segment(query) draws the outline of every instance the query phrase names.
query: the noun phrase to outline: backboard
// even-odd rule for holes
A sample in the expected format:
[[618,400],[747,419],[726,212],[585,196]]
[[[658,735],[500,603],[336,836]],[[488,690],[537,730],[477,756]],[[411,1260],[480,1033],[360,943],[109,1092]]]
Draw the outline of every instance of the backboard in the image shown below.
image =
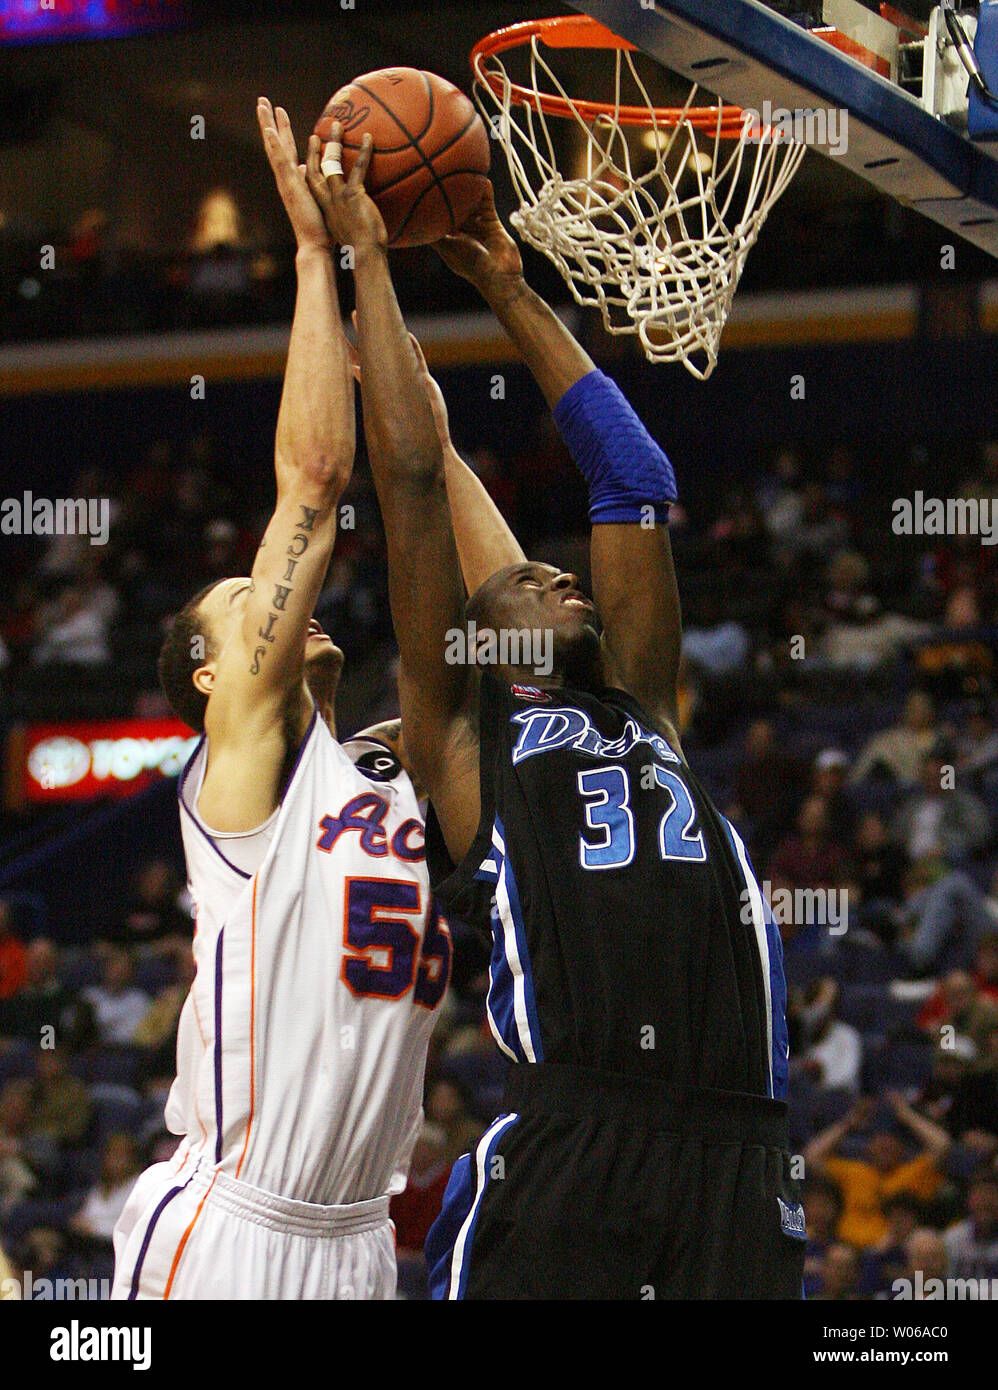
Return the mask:
[[[593,17],[672,70],[714,92],[726,102],[760,111],[768,107],[785,111],[849,111],[848,141],[837,141],[834,157],[875,187],[993,255],[998,256],[998,142],[975,144],[959,123],[966,85],[955,55],[948,67],[942,63],[938,11],[930,26],[918,26],[912,47],[925,56],[925,79],[904,85],[897,53],[882,45],[877,30],[881,17],[869,10],[869,29],[855,46],[845,39],[840,47],[756,0],[654,0],[573,0],[574,7]],[[850,0],[826,0],[825,14],[861,8]],[[808,140],[820,152],[832,155],[831,146]]]

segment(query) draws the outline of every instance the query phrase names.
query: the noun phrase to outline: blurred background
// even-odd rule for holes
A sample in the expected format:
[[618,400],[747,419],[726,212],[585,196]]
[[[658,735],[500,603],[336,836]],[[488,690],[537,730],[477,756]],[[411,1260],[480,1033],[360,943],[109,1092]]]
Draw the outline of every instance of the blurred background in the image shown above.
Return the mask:
[[[432,3],[403,19],[393,4],[79,3],[65,3],[46,28],[34,5],[0,4],[0,498],[106,498],[109,541],[0,534],[5,601],[0,606],[0,1243],[15,1266],[40,1277],[109,1275],[111,1229],[137,1170],[173,1149],[161,1125],[178,1013],[189,981],[191,925],[175,805],[175,777],[193,743],[158,693],[154,664],[168,616],[209,580],[248,571],[272,501],[273,437],[293,294],[293,245],[258,142],[253,103],[260,92],[287,106],[301,143],[333,90],[353,75],[391,63],[430,68],[469,89],[468,49],[488,29],[565,6]],[[758,877],[779,889],[834,889],[848,893],[847,931],[781,922],[790,982],[794,1145],[808,1157],[809,1293],[826,1298],[874,1297],[914,1271],[998,1278],[998,728],[996,722],[997,549],[977,535],[898,535],[892,526],[896,498],[998,499],[998,269],[984,256],[916,217],[813,154],[752,251],[716,374],[702,385],[677,368],[657,369],[576,309],[548,262],[528,254],[528,274],[622,387],[675,462],[682,495],[671,526],[685,609],[684,746],[688,758],[750,844]],[[428,249],[394,253],[399,296],[449,399],[454,437],[533,556],[587,574],[586,496],[535,388],[488,317]],[[504,1067],[483,1024],[486,958],[459,926],[455,981],[430,1052],[425,1125],[408,1190],[395,1204],[405,1297],[425,1296],[420,1250],[454,1159],[481,1133],[500,1101]],[[317,614],[348,655],[338,719],[344,734],[397,711],[382,528],[363,453],[348,495],[358,526],[339,543]],[[497,149],[494,170],[500,210],[510,212],[509,183]],[[57,1046],[39,1050],[40,1029],[52,1026]]]

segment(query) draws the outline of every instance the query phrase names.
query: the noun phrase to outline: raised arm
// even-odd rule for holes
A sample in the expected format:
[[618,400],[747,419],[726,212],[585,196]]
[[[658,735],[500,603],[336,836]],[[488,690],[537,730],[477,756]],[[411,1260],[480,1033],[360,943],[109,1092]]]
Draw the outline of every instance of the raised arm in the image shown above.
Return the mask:
[[[325,177],[320,166],[320,142],[313,136],[308,157],[308,181],[334,241],[353,248],[361,385],[366,439],[387,537],[391,614],[400,651],[399,691],[407,746],[416,772],[432,797],[450,853],[459,860],[470,846],[479,820],[478,747],[473,708],[475,685],[473,668],[446,662],[447,633],[464,625],[464,590],[448,504],[443,454],[417,359],[397,302],[389,270],[385,226],[363,183],[371,154],[367,139],[347,180],[337,171]],[[327,150],[334,160],[341,132],[334,124]]]
[[[454,447],[450,434],[448,410],[441,388],[430,372],[418,340],[410,333],[410,340],[416,355],[421,380],[430,404],[443,456],[453,531],[466,591],[471,595],[492,575],[509,566],[524,562],[526,557],[517,539],[484,485]],[[354,350],[354,370],[357,381],[361,381],[360,359]]]
[[525,561],[526,556],[511,529],[481,481],[457,451],[451,439],[447,406],[441,388],[430,372],[421,347],[416,338],[410,334],[410,340],[416,353],[421,380],[429,400],[444,459],[447,490],[455,539],[466,590],[471,595],[487,580],[502,569]]
[[671,741],[676,742],[678,669],[681,649],[681,612],[666,523],[668,503],[675,497],[671,466],[615,385],[604,376],[549,307],[525,284],[518,250],[498,219],[491,190],[460,235],[439,242],[437,249],[451,268],[475,285],[496,314],[540,386],[574,458],[590,485],[594,598],[603,623],[604,662],[607,680],[633,693]]
[[851,1107],[847,1114],[814,1136],[805,1147],[803,1155],[807,1172],[817,1176],[822,1175],[828,1160],[833,1157],[843,1141],[851,1132],[867,1123],[872,1112],[872,1106],[867,1098],[863,1098]]
[[886,1098],[897,1119],[912,1133],[928,1154],[938,1163],[942,1162],[952,1146],[952,1139],[949,1133],[941,1126],[914,1109],[900,1093],[892,1092]]
[[355,446],[354,388],[339,308],[329,237],[306,183],[286,113],[261,98],[257,112],[265,149],[296,236],[297,294],[275,442],[276,506],[257,554],[249,583],[234,588],[227,601],[239,618],[231,624],[212,671],[202,673],[209,697],[204,721],[209,743],[209,765],[197,805],[211,827],[226,831],[255,829],[276,806],[289,745],[302,737],[313,709],[304,681],[305,652],[312,612],[324,581],[335,539],[337,502],[351,475]]

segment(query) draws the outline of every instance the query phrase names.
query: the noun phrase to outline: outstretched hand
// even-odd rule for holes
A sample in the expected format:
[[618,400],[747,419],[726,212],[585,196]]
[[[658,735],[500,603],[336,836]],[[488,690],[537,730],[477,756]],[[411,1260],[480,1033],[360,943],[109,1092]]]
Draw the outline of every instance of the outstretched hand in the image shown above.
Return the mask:
[[321,211],[311,193],[306,178],[305,165],[299,163],[296,143],[287,113],[282,107],[273,108],[268,98],[260,97],[257,103],[257,117],[265,150],[281,198],[295,234],[299,249],[311,246],[328,248],[331,244]]
[[[445,451],[450,444],[449,417],[445,399],[439,384],[430,372],[420,343],[413,334],[409,332],[409,340],[416,358],[420,378],[429,401],[441,446]],[[359,385],[362,379],[359,353],[352,343],[347,342],[353,375]],[[355,332],[358,324],[358,316],[356,310],[351,314]]]
[[370,134],[365,134],[361,147],[348,178],[341,172],[324,172],[342,154],[342,125],[337,121],[332,127],[324,156],[322,142],[314,133],[309,140],[306,175],[313,199],[321,211],[328,234],[339,245],[352,247],[357,251],[370,247],[386,248],[388,239],[384,222],[380,212],[365,188],[364,181],[371,161],[373,144]]
[[516,286],[522,275],[522,261],[518,247],[502,223],[496,210],[492,184],[487,181],[481,200],[458,233],[444,238],[433,245],[450,269],[473,284],[486,296],[505,287]]

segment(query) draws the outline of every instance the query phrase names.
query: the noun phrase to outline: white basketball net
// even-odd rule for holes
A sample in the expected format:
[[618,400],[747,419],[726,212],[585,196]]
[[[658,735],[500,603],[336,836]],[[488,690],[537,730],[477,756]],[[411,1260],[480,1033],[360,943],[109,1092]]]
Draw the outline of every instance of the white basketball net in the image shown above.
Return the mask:
[[[595,121],[584,119],[542,53],[537,35],[529,43],[530,78],[520,86],[563,98],[571,109],[565,116],[547,116],[539,106],[518,99],[500,53],[478,59],[476,100],[505,150],[520,209],[510,218],[521,237],[555,263],[579,305],[598,308],[609,334],[636,334],[649,361],[683,363],[699,380],[708,378],[716,366],[720,340],[744,266],[768,213],[792,181],[807,147],[758,126],[748,114],[732,139],[730,110],[716,100],[717,119],[701,130],[688,118],[700,90],[694,85],[676,123],[661,123],[629,50],[616,49],[613,111]],[[633,170],[631,150],[618,116],[623,106],[646,105],[655,144],[652,167],[643,173]],[[573,119],[584,135],[584,157],[577,177],[566,178],[558,167],[549,121]],[[483,79],[487,72],[498,91]]]

